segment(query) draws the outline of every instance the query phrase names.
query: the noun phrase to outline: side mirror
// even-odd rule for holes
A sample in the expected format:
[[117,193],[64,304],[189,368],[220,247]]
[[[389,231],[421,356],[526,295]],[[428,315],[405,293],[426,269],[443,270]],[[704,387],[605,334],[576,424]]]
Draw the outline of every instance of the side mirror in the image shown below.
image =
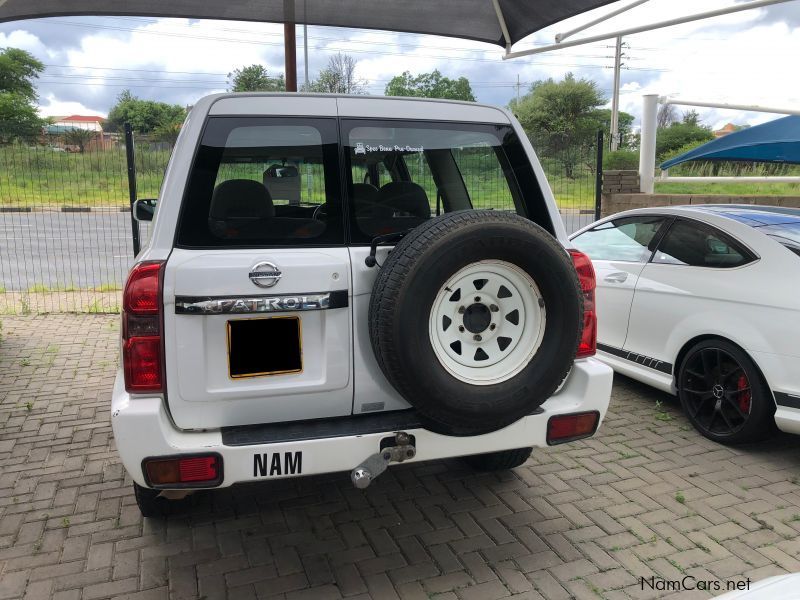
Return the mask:
[[152,221],[153,219],[157,203],[157,199],[140,199],[135,202],[133,208],[133,215],[135,220],[140,221]]

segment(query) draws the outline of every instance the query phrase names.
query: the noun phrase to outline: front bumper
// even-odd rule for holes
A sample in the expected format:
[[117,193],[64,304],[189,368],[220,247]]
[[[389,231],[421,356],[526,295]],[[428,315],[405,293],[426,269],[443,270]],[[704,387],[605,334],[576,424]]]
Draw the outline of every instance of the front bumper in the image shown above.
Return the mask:
[[[126,470],[139,485],[146,486],[142,469],[142,461],[149,457],[216,452],[223,458],[224,476],[219,487],[227,487],[235,483],[337,472],[351,470],[367,457],[379,451],[381,441],[394,431],[240,446],[224,445],[221,430],[185,431],[176,429],[172,423],[163,400],[159,397],[132,397],[125,391],[122,376],[117,376],[112,397],[112,425],[118,451]],[[540,412],[524,418],[501,430],[483,435],[464,437],[445,436],[420,428],[405,430],[416,439],[416,456],[407,463],[484,453],[523,447],[540,447],[546,445],[547,422],[551,416],[588,411],[599,411],[601,424],[609,405],[613,373],[611,369],[596,359],[584,359],[577,362],[562,388],[542,405]],[[276,454],[278,467],[263,474],[265,464],[272,464]],[[296,458],[298,452],[303,454],[298,471]],[[289,462],[293,465],[291,469],[280,468]],[[287,456],[296,457],[292,461],[284,461]]]

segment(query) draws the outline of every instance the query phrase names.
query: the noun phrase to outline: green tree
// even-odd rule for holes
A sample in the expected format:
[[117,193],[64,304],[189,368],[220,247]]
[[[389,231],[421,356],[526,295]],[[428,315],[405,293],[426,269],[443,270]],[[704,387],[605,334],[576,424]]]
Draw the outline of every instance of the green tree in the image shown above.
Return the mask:
[[266,91],[270,92],[279,91],[286,91],[285,80],[283,73],[275,77],[270,76],[267,70],[264,66],[257,64],[241,67],[228,74],[229,86],[229,91],[234,92],[249,92]]
[[6,144],[16,140],[30,141],[36,139],[42,131],[43,121],[38,115],[36,107],[22,95],[0,91],[0,143]]
[[84,152],[87,144],[97,137],[97,132],[92,130],[75,127],[65,131],[64,138],[67,144],[71,145],[78,146],[80,154]]
[[186,116],[186,110],[183,106],[139,99],[128,90],[124,90],[117,98],[117,102],[110,111],[106,125],[108,131],[121,131],[126,123],[130,123],[133,129],[140,133],[152,133],[158,128],[182,123]]
[[667,156],[673,156],[676,150],[683,148],[691,149],[713,139],[714,136],[710,128],[699,124],[699,120],[695,111],[691,111],[684,116],[683,122],[676,122],[667,127],[657,129],[656,141],[656,156],[658,162],[663,162]]
[[43,64],[29,53],[23,50],[15,48],[5,48],[0,51],[0,92],[17,94],[31,102],[35,102],[38,98],[34,81],[45,68]]
[[[619,149],[632,149],[635,145],[635,137],[632,131],[632,127],[635,116],[620,110],[618,117],[618,131],[620,138]],[[604,133],[604,142],[610,142],[611,109],[598,109],[589,113],[596,121],[596,126],[595,131],[602,129]]]
[[430,98],[442,98],[469,101],[476,101],[469,80],[464,77],[453,79],[443,76],[437,69],[430,73],[424,73],[414,76],[408,71],[394,77],[387,85],[385,89],[385,96],[406,96]]
[[303,86],[303,91],[337,94],[365,94],[365,83],[355,75],[357,62],[354,58],[346,54],[338,53],[330,58],[327,67],[321,70],[316,79],[310,82],[308,86]]
[[574,167],[579,163],[587,148],[594,144],[600,121],[599,109],[607,101],[595,82],[586,78],[576,79],[572,73],[568,73],[563,80],[557,82],[551,79],[536,81],[530,86],[530,91],[518,101],[512,100],[510,106],[539,151],[559,161],[563,166],[568,177],[574,177]]
[[38,115],[35,104],[37,97],[34,81],[44,69],[44,65],[23,49],[5,48],[0,51],[0,143],[8,143],[15,140],[34,140],[41,132],[41,128],[44,122]]

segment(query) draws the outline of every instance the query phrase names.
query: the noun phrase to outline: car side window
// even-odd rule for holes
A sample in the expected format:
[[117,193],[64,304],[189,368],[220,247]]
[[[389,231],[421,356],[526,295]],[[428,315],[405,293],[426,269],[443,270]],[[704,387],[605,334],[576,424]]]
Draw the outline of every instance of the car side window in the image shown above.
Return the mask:
[[510,126],[469,123],[442,123],[418,121],[383,121],[344,119],[342,135],[348,174],[348,194],[352,242],[367,243],[377,236],[405,231],[441,214],[461,210],[476,209],[497,210],[526,214],[526,194],[518,180],[531,165],[515,166],[513,162],[519,143]]
[[753,260],[753,255],[729,236],[707,225],[682,219],[673,223],[660,242],[652,259],[652,263],[717,268],[730,268],[743,265]]
[[659,216],[643,216],[616,219],[603,223],[579,235],[572,239],[573,244],[592,259],[597,260],[632,262],[646,262],[651,253],[649,246],[664,222],[664,218]]

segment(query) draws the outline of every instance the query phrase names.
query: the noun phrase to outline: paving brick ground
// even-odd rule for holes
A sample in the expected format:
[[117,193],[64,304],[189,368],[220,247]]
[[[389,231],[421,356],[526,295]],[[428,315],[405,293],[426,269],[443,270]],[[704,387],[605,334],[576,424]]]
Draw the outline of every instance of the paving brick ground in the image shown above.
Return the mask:
[[[713,444],[691,430],[674,400],[629,380],[618,379],[609,416],[596,439],[536,452],[525,466],[507,474],[476,474],[455,460],[393,468],[364,493],[350,487],[346,474],[245,486],[194,497],[189,512],[165,522],[140,518],[128,479],[116,457],[109,419],[109,395],[116,366],[117,318],[94,314],[4,318],[0,357],[0,598],[87,600],[121,596],[143,599],[224,598],[247,599],[376,598],[490,600],[497,598],[656,598],[671,594],[641,586],[640,577],[679,580],[686,575],[716,583],[800,570],[800,456],[797,439],[783,435],[759,445],[736,450]],[[708,592],[696,591],[680,598],[710,597]]]

